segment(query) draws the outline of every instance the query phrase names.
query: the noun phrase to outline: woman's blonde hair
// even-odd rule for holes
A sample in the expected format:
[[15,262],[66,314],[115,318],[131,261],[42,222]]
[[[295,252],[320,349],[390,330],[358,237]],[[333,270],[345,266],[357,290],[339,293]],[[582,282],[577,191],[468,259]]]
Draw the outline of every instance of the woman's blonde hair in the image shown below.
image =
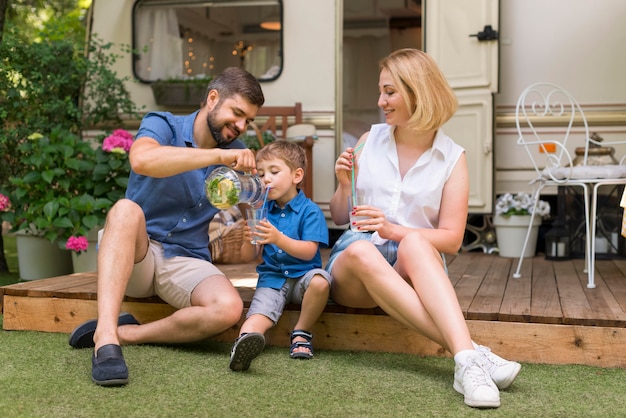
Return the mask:
[[404,98],[411,116],[408,123],[412,128],[422,131],[438,129],[453,116],[458,106],[458,101],[454,93],[437,64],[428,54],[416,49],[407,48],[395,51],[380,61],[379,67],[381,71],[385,69],[389,72],[395,85]]

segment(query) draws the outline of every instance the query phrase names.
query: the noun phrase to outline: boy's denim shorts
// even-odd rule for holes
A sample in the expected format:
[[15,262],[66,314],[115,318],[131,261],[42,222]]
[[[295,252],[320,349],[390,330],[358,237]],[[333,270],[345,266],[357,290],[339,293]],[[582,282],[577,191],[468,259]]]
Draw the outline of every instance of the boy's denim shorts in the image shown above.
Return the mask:
[[332,278],[328,272],[322,269],[317,268],[311,270],[301,277],[287,279],[281,289],[276,289],[265,287],[257,287],[254,294],[245,318],[248,318],[254,314],[260,314],[270,318],[275,325],[280,318],[287,303],[292,303],[301,304],[305,293],[312,279],[316,275],[320,275],[331,284]]

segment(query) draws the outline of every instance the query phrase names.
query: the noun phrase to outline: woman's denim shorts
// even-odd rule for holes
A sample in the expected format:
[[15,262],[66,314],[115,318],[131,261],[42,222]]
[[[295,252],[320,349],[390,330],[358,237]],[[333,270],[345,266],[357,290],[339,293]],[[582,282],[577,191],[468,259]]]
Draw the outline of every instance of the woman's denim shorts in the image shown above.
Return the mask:
[[[326,269],[328,273],[332,274],[332,266],[337,257],[352,243],[359,240],[371,240],[373,234],[365,232],[357,232],[347,229],[339,238],[334,245],[330,253]],[[396,263],[397,259],[398,242],[390,240],[381,245],[375,245],[378,250],[389,263],[392,267]],[[446,260],[444,254],[441,254],[446,274],[448,273]]]
[[[332,272],[332,266],[337,256],[351,244],[359,240],[366,240],[371,241],[373,234],[366,232],[357,232],[347,229],[339,238],[334,245],[330,253],[328,262],[325,270],[330,273]],[[379,251],[391,265],[394,265],[397,259],[397,255],[398,243],[390,240],[381,245],[376,245],[376,247]]]

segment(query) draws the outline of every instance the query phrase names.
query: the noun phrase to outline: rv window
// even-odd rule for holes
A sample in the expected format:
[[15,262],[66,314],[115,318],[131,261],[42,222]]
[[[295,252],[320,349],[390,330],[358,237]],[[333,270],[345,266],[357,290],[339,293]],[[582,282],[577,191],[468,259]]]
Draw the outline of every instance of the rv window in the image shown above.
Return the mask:
[[186,1],[168,0],[137,0],[133,7],[133,48],[135,52],[133,70],[135,77],[143,82],[178,79],[205,78],[221,72],[226,67],[237,66],[245,69],[262,81],[276,80],[282,70],[282,0],[218,0],[208,1],[190,0]]

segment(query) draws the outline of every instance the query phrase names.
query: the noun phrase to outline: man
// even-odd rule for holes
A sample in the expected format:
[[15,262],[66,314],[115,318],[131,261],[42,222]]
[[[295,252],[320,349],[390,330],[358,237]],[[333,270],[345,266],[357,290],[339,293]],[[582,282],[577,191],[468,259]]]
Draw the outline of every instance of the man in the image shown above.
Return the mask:
[[[198,111],[186,116],[177,116],[163,112],[149,112],[143,119],[129,154],[132,169],[125,199],[118,201],[108,213],[98,250],[98,320],[87,321],[72,332],[69,342],[75,348],[95,347],[92,362],[92,380],[100,386],[122,385],[128,383],[128,371],[120,345],[148,343],[180,343],[200,340],[219,334],[239,322],[243,308],[242,300],[228,279],[212,264],[208,248],[208,225],[218,210],[208,203],[203,182],[217,165],[226,165],[241,171],[255,171],[255,156],[237,138],[254,118],[265,101],[260,85],[251,74],[237,68],[228,68],[209,83],[205,100]],[[131,314],[120,312],[123,295],[135,297],[157,296],[178,309],[167,318],[141,325]]]

